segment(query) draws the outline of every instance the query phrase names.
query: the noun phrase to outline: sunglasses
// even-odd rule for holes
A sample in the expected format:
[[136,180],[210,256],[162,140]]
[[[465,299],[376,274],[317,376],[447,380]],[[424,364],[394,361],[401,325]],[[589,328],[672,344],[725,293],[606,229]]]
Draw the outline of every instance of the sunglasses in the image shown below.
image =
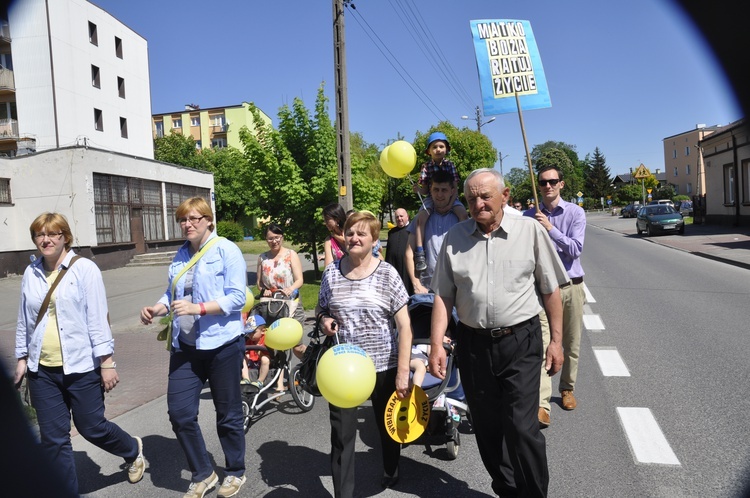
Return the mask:
[[549,184],[554,187],[561,181],[558,179],[551,179],[549,180],[539,180],[539,185],[544,187],[545,186]]

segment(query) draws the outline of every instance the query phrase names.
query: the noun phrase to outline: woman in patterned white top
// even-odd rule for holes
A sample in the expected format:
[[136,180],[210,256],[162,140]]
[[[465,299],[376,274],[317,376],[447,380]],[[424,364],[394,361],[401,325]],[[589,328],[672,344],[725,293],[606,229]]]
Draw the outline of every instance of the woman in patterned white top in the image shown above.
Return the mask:
[[[409,394],[409,368],[412,333],[407,307],[408,296],[398,273],[392,266],[374,257],[372,251],[380,232],[380,222],[370,213],[358,212],[350,216],[346,222],[344,231],[346,243],[347,255],[327,267],[323,275],[319,297],[319,307],[322,314],[321,324],[326,335],[339,334],[340,341],[362,347],[374,361],[376,372],[376,382],[371,397],[375,418],[380,435],[384,470],[381,486],[393,487],[399,479],[398,464],[401,446],[389,436],[385,427],[384,414],[387,403],[395,388],[400,399]],[[357,420],[357,408],[344,409],[329,404],[331,431],[331,462],[335,497],[352,497],[354,492],[354,461]]]

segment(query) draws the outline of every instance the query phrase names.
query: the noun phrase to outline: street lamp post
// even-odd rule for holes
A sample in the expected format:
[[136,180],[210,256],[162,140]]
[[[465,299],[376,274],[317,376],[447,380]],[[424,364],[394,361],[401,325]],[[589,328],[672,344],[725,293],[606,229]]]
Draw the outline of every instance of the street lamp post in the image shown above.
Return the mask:
[[460,118],[466,120],[470,119],[475,119],[477,123],[477,131],[481,133],[481,127],[496,120],[496,117],[492,117],[486,121],[482,122],[482,116],[481,111],[479,106],[476,106],[476,111],[475,109],[476,114],[475,118],[470,117],[465,115]]

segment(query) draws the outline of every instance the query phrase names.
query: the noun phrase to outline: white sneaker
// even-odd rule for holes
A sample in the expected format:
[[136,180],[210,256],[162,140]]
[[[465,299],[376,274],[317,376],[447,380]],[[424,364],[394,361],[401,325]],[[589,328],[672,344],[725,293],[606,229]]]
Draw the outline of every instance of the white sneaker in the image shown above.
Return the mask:
[[232,497],[238,494],[241,487],[247,481],[245,476],[240,477],[234,476],[226,476],[218,492],[218,498],[227,498]]

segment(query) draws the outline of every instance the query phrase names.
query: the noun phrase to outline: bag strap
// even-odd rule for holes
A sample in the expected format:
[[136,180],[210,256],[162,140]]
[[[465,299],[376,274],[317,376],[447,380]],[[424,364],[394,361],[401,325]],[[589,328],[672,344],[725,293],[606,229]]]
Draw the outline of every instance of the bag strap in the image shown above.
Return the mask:
[[[187,271],[195,265],[208,250],[211,247],[223,237],[218,237],[218,236],[211,239],[203,245],[197,253],[196,253],[176,276],[172,282],[170,303],[174,301],[177,283]],[[170,351],[172,340],[172,327],[171,325],[173,317],[171,309],[168,314],[169,322],[166,339],[166,349]]]
[[35,325],[35,329],[37,327],[46,313],[53,293],[56,288],[68,270],[81,256],[75,254],[70,261],[67,267],[63,267],[59,272],[55,280],[49,289],[43,301],[38,314]]

